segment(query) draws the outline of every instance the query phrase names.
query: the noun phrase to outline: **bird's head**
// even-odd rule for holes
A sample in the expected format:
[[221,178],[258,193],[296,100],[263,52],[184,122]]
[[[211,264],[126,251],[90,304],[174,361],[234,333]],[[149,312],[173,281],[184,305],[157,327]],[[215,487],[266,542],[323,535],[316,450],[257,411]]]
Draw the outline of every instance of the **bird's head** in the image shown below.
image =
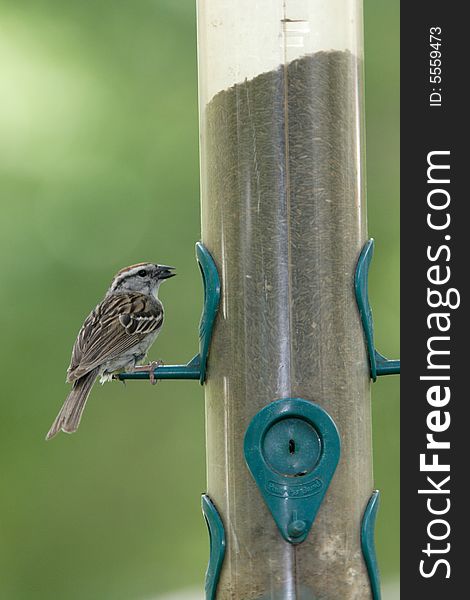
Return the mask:
[[139,263],[122,269],[116,274],[109,289],[109,293],[122,292],[138,292],[150,295],[157,295],[160,284],[164,281],[177,274],[173,272],[174,267],[150,263]]

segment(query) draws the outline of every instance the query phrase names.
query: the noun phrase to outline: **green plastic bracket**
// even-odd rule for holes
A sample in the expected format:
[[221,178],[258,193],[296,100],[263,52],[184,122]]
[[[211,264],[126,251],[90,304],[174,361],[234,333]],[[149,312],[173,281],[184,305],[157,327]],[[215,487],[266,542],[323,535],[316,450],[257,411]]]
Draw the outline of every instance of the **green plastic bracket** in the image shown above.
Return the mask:
[[[214,324],[219,305],[221,292],[219,275],[214,261],[208,250],[199,241],[196,245],[196,255],[203,279],[204,289],[204,303],[199,328],[199,353],[186,364],[180,365],[166,365],[158,366],[154,371],[154,379],[186,379],[199,380],[201,384],[205,382],[207,362]],[[121,373],[116,377],[122,380],[140,380],[149,379],[149,372]]]
[[374,244],[374,240],[370,238],[362,250],[357,264],[355,276],[355,289],[356,299],[360,314],[367,346],[370,366],[371,377],[374,383],[379,375],[400,374],[400,360],[390,360],[386,358],[375,349],[374,338],[374,328],[372,312],[370,307],[368,295],[368,275],[371,261],[373,256]]
[[305,540],[310,530],[334,473],[340,456],[340,438],[334,421],[325,410],[313,402],[298,398],[288,398],[272,402],[255,415],[248,427],[244,441],[244,452],[247,465],[284,539],[292,544],[299,544]]
[[209,530],[210,546],[210,556],[205,579],[205,594],[206,600],[215,600],[217,587],[222,566],[225,554],[226,545],[225,532],[223,523],[212,501],[207,495],[202,495],[202,509]]
[[364,512],[361,529],[361,545],[364,558],[368,572],[370,581],[373,600],[381,600],[380,579],[377,560],[375,550],[375,542],[374,538],[376,517],[379,505],[379,491],[375,490],[370,499]]
[[203,384],[205,380],[206,374],[207,359],[209,352],[215,320],[219,308],[221,289],[219,275],[215,262],[209,252],[201,242],[196,243],[196,255],[203,279],[204,289],[204,305],[199,326],[200,370],[200,383]]

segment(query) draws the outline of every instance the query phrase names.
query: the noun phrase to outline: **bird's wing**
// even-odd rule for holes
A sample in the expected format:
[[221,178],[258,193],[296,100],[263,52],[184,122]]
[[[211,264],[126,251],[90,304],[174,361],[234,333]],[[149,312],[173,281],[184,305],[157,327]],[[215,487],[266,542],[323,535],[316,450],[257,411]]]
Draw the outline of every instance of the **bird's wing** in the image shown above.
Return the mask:
[[156,331],[161,327],[163,320],[163,309],[161,303],[150,296],[135,292],[128,292],[107,296],[92,312],[85,321],[79,333],[73,349],[71,361],[67,374],[67,379],[70,383],[107,361],[117,357],[139,343],[148,335]]

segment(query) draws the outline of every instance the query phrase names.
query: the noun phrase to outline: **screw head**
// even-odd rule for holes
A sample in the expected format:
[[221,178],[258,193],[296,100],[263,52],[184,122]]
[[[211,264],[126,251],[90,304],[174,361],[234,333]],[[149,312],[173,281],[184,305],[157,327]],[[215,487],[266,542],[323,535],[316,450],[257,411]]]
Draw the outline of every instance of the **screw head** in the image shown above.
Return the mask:
[[304,534],[306,527],[306,522],[302,520],[297,519],[288,524],[288,532],[289,536],[294,537],[294,538],[299,537]]

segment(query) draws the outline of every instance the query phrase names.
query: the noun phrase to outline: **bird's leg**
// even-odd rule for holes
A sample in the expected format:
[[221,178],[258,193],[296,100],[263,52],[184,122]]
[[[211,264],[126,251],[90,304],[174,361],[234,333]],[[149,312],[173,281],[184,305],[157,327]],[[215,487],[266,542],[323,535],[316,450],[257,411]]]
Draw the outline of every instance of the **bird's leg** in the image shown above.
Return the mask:
[[150,383],[154,386],[157,382],[157,379],[155,377],[155,372],[154,374],[155,369],[164,364],[162,360],[156,360],[158,361],[153,361],[147,365],[136,366],[133,368],[133,372],[148,372],[149,374]]

